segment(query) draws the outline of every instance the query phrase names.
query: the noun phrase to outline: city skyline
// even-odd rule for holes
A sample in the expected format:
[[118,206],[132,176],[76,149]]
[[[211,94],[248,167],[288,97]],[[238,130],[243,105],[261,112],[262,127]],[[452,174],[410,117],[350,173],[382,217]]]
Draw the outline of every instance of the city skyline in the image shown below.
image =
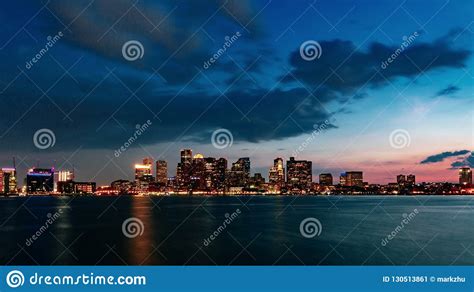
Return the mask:
[[[180,161],[174,170],[169,168],[168,162],[162,159],[156,160],[151,157],[145,157],[134,164],[132,175],[113,179],[106,184],[99,184],[101,187],[119,182],[127,182],[134,183],[137,189],[146,189],[150,183],[164,186],[173,181],[173,188],[186,189],[193,184],[191,177],[206,176],[204,173],[208,172],[209,182],[205,180],[192,188],[199,189],[221,189],[239,186],[244,188],[248,185],[252,185],[255,180],[261,180],[260,184],[268,184],[267,188],[271,192],[279,192],[283,189],[310,189],[312,184],[316,183],[320,186],[333,186],[337,185],[351,187],[356,186],[360,187],[378,184],[363,177],[363,168],[346,170],[340,173],[323,172],[317,173],[313,171],[312,161],[297,159],[290,157],[286,160],[281,157],[277,157],[273,160],[273,164],[268,167],[266,172],[259,172],[252,169],[250,157],[240,157],[234,162],[222,157],[216,158],[193,152],[192,148],[180,149]],[[42,168],[38,165],[29,169],[24,180],[22,180],[16,169],[16,160],[13,158],[13,167],[0,167],[0,189],[7,193],[12,189],[26,187],[27,192],[36,192],[31,186],[30,180],[38,176],[49,176],[47,191],[57,192],[57,182],[74,182],[79,185],[79,190],[90,190],[95,193],[96,181],[78,182],[75,168]],[[450,182],[449,180],[437,181],[416,180],[416,173],[396,174],[386,185],[409,185],[414,186],[418,183],[439,183]],[[457,169],[457,178],[450,180],[463,185],[472,186],[472,172],[469,167],[463,166]],[[222,186],[215,186],[215,181],[221,181]],[[69,185],[70,190],[76,190],[77,186]],[[188,176],[187,182],[183,177]],[[140,183],[145,183],[143,188]],[[33,188],[39,187],[33,184]]]
[[[277,157],[312,160],[313,173],[329,172],[337,174],[349,169],[363,169],[365,178],[370,182],[386,184],[398,173],[415,173],[421,181],[456,181],[457,169],[462,166],[474,167],[472,133],[474,64],[472,15],[464,9],[472,4],[467,0],[452,1],[434,0],[428,6],[420,1],[384,3],[372,0],[362,2],[350,0],[336,5],[330,1],[301,0],[290,5],[282,1],[212,1],[186,4],[169,0],[131,5],[126,1],[96,0],[88,6],[86,2],[69,3],[54,0],[26,5],[16,2],[6,3],[1,13],[0,56],[3,60],[0,81],[0,165],[8,166],[15,155],[19,174],[38,164],[77,169],[77,179],[105,184],[114,178],[130,177],[130,166],[145,156],[166,160],[173,167],[180,161],[174,153],[188,146],[208,155],[235,161],[242,156],[252,157],[252,171],[262,173],[266,178],[270,161]],[[225,147],[215,147],[212,137],[217,130],[229,134],[232,143]],[[80,18],[70,17],[84,11]]]

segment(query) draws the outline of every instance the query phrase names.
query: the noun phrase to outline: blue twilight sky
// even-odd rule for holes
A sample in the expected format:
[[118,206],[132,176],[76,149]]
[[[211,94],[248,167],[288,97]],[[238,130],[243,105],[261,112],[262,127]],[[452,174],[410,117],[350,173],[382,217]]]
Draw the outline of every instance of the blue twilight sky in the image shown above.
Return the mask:
[[[206,156],[225,157],[231,162],[240,157],[251,157],[253,171],[266,174],[275,156],[313,160],[314,173],[331,172],[336,176],[344,170],[364,170],[366,181],[381,183],[393,181],[398,173],[415,173],[419,180],[456,181],[455,167],[473,164],[473,31],[473,1],[464,0],[402,1],[376,0],[290,1],[277,0],[259,1],[125,1],[121,0],[33,1],[2,2],[0,12],[0,54],[1,62],[0,87],[0,164],[8,166],[15,155],[21,178],[28,167],[37,165],[68,169],[75,167],[78,178],[106,184],[115,179],[133,177],[133,164],[145,156],[168,160],[170,176],[174,175],[180,149],[186,147]],[[234,144],[223,149],[212,146],[212,133],[220,129],[230,130]],[[320,56],[311,60],[304,59],[300,47],[307,41],[318,42]],[[140,44],[142,56],[136,60],[127,60],[122,49],[129,40]],[[43,150],[34,142],[43,128],[54,134],[54,145]],[[116,156],[116,152],[148,119],[151,124],[125,152]],[[216,53],[219,58],[206,64]],[[225,42],[234,35],[233,42]],[[226,45],[225,53],[218,53]]]

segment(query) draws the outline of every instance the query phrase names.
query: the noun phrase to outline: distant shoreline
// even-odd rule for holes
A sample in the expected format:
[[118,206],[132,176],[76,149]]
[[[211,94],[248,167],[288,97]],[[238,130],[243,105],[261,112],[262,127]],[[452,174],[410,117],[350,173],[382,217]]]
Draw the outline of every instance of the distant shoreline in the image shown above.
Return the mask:
[[261,195],[249,194],[213,195],[195,195],[191,194],[187,195],[179,194],[173,194],[165,195],[161,194],[143,195],[128,194],[116,195],[105,195],[83,194],[64,194],[60,195],[54,194],[40,194],[36,195],[0,195],[0,198],[20,198],[43,197],[56,197],[60,198],[65,197],[94,197],[98,198],[105,197],[111,197],[115,198],[120,197],[162,197],[185,198],[214,197],[214,198],[229,197],[395,197],[399,198],[414,197],[465,197],[474,196],[473,194],[429,194],[409,195],[365,194],[333,194],[329,195],[325,194],[274,194],[276,195],[270,194]]

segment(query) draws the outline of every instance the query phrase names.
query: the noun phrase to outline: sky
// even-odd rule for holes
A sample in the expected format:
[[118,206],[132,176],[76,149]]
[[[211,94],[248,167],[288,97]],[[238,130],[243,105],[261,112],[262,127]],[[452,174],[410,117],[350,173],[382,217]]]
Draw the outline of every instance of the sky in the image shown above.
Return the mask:
[[458,167],[474,166],[473,35],[473,1],[458,0],[408,1],[350,0],[316,1],[250,0],[176,1],[125,1],[121,0],[33,1],[2,2],[0,12],[0,166],[11,166],[15,156],[20,180],[31,166],[75,169],[77,179],[107,184],[116,179],[133,179],[133,165],[147,155],[169,163],[169,176],[175,175],[180,149],[189,148],[206,156],[227,158],[230,163],[241,157],[251,157],[252,172],[261,172],[265,177],[275,157],[313,160],[313,179],[317,182],[318,173],[331,172],[335,177],[347,170],[364,170],[364,180],[373,183],[394,182],[398,173],[415,174],[418,181],[456,181]]

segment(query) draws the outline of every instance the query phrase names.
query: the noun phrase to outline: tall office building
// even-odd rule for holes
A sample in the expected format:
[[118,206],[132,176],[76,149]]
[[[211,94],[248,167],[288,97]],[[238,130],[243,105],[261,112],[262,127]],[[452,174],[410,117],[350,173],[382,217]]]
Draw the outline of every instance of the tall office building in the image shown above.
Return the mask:
[[192,154],[192,150],[190,149],[182,149],[180,155],[181,159],[181,163],[191,163],[193,158]]
[[156,163],[156,182],[163,186],[167,184],[168,174],[167,162],[163,160],[157,160]]
[[143,165],[149,166],[151,170],[151,174],[153,175],[153,159],[150,157],[145,157],[142,162]]
[[282,158],[276,158],[272,167],[270,168],[269,173],[269,183],[272,188],[276,191],[280,190],[284,187],[285,183],[285,171],[284,167],[283,160]]
[[472,183],[472,171],[471,169],[467,167],[464,167],[459,169],[459,184],[464,185],[471,185]]
[[236,162],[232,164],[231,170],[229,171],[227,179],[227,183],[229,187],[243,187],[247,186],[248,183],[250,178],[250,158],[246,157],[242,158],[239,158]]
[[350,172],[346,172],[346,186],[353,187],[353,186],[362,187],[363,185],[363,172],[361,171],[348,171]]
[[27,189],[27,194],[47,194],[54,191],[54,168],[50,169],[37,168],[33,168],[28,171],[26,179]]
[[191,182],[192,162],[192,150],[190,149],[183,149],[180,153],[180,162],[178,163],[176,177],[175,185],[179,191],[187,191],[190,187]]
[[294,189],[301,190],[308,190],[311,188],[312,180],[312,162],[304,160],[297,160],[296,161],[294,157],[290,157],[290,159],[287,163],[287,184],[290,190]]
[[153,163],[151,158],[144,158],[142,164],[135,164],[135,181],[136,185],[139,189],[143,189],[148,187],[150,183],[154,181],[154,178],[152,172],[152,165]]
[[405,175],[401,174],[399,175],[397,175],[397,184],[400,185],[405,185],[405,184],[407,181],[407,179]]
[[216,170],[216,186],[217,190],[222,191],[224,191],[226,186],[226,179],[228,163],[226,159],[224,158],[220,158],[216,160],[215,172]]
[[4,170],[0,169],[0,194],[6,193],[5,188],[4,189],[5,183],[4,178],[3,171]]
[[190,189],[195,190],[201,190],[201,191],[206,189],[206,162],[203,155],[201,154],[197,154],[193,156],[190,172]]
[[217,185],[217,181],[218,177],[216,168],[217,166],[216,159],[212,157],[208,157],[204,158],[204,168],[205,188],[208,190],[212,189],[216,189]]
[[12,193],[16,193],[17,191],[17,186],[16,169],[14,168],[1,168],[0,171],[0,193],[4,193],[7,194]]
[[410,174],[408,175],[407,176],[407,177],[406,181],[408,186],[414,186],[416,183],[416,179],[415,175],[411,174]]
[[74,174],[72,171],[66,170],[62,170],[60,171],[56,171],[54,174],[54,192],[60,192],[60,190],[59,185],[64,182],[69,182],[74,180]]
[[319,184],[322,186],[329,186],[333,185],[333,178],[331,173],[323,173],[319,175]]

